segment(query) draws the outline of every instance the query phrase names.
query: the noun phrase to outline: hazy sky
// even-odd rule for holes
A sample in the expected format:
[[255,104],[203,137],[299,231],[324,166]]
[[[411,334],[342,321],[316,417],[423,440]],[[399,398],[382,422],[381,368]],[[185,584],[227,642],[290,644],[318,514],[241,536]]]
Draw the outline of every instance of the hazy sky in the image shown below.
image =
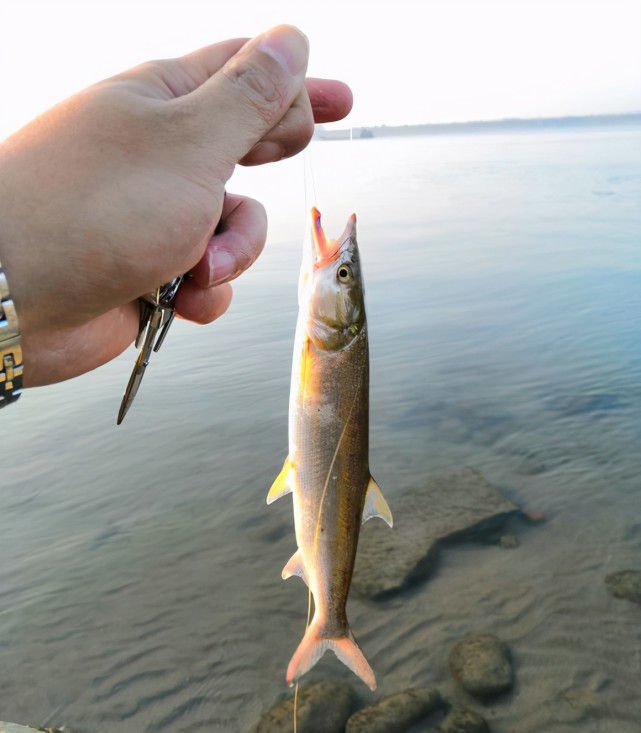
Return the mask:
[[352,86],[356,103],[348,121],[355,125],[391,124],[641,111],[641,0],[340,0],[257,0],[40,0],[0,0],[0,72],[3,80],[0,107],[0,139],[63,97],[99,79],[150,58],[175,56],[223,38],[253,35],[283,21],[297,25],[309,36],[312,50],[310,74],[342,78]]

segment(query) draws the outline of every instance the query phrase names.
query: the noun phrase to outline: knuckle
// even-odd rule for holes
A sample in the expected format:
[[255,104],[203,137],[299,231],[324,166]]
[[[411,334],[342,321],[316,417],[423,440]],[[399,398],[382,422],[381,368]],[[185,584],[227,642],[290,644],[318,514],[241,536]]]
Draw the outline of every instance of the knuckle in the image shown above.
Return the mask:
[[281,115],[286,102],[287,84],[277,70],[272,70],[252,64],[244,65],[234,65],[223,70],[224,75],[241,93],[266,121],[272,121]]
[[282,144],[284,151],[284,157],[289,157],[296,154],[306,146],[312,138],[314,130],[314,122],[309,108],[301,106],[293,106],[274,128],[267,139],[276,139]]

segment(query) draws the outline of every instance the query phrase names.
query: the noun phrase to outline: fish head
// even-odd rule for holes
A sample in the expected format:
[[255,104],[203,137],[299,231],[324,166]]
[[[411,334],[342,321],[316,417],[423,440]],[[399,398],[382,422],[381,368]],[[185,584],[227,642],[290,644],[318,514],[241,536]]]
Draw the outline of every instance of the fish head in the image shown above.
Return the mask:
[[334,240],[327,238],[322,228],[320,212],[314,208],[311,213],[311,235],[312,245],[309,252],[301,285],[301,302],[305,301],[307,314],[306,333],[317,348],[325,350],[338,350],[346,348],[366,329],[366,319],[363,281],[356,232],[356,215],[351,216],[341,236]]

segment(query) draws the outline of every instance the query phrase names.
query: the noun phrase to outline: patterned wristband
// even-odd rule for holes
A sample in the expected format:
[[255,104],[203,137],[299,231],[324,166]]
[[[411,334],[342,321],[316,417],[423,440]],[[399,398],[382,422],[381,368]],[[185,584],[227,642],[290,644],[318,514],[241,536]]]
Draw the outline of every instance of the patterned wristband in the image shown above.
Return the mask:
[[0,408],[4,407],[19,398],[22,390],[23,368],[19,326],[15,307],[11,298],[6,278],[0,262]]

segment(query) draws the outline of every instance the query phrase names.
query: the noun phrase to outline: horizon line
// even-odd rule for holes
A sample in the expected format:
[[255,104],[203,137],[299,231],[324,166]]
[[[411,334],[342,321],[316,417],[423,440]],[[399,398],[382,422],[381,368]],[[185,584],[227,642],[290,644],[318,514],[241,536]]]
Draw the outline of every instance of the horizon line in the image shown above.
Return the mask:
[[[531,117],[507,117],[487,119],[475,119],[438,122],[417,122],[392,124],[388,123],[364,124],[355,124],[341,129],[358,128],[366,129],[410,127],[419,126],[448,126],[474,124],[487,124],[523,122],[555,121],[570,120],[584,120],[606,118],[628,118],[641,117],[641,109],[636,111],[605,113],[577,114]],[[318,123],[316,128],[324,128],[326,124]],[[332,124],[340,124],[340,121]]]

